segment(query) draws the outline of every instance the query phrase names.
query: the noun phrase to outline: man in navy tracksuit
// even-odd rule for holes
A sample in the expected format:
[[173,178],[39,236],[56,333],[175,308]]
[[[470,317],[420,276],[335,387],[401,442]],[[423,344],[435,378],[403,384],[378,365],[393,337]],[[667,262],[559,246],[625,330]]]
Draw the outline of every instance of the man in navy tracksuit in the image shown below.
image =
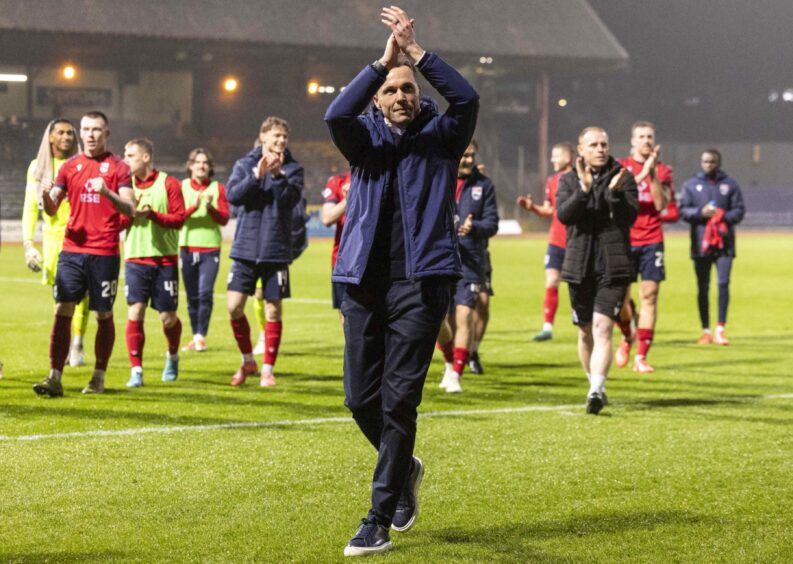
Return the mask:
[[257,372],[257,366],[253,357],[249,323],[244,312],[247,297],[255,293],[257,281],[261,278],[267,318],[266,347],[260,379],[260,387],[271,387],[275,385],[273,369],[281,337],[281,300],[290,297],[289,271],[288,266],[293,260],[292,237],[293,209],[302,200],[303,180],[303,167],[294,159],[286,148],[290,127],[284,119],[269,116],[262,124],[259,137],[260,145],[236,162],[227,185],[227,199],[236,209],[237,223],[230,254],[233,261],[227,285],[228,306],[233,334],[243,358],[242,364],[232,378],[231,385],[236,386],[243,384],[248,376]]
[[[709,149],[702,154],[701,161],[702,170],[684,184],[681,192],[680,213],[684,220],[691,224],[691,252],[698,284],[698,303],[703,333],[698,342],[704,344],[715,343],[721,345],[729,345],[724,329],[726,324],[729,299],[729,285],[732,262],[735,256],[735,226],[744,218],[745,207],[741,191],[737,183],[721,170],[721,153],[715,149]],[[709,315],[709,290],[711,269],[715,263],[717,269],[718,285],[718,323],[715,335],[711,335]]]
[[[445,323],[438,340],[447,361],[447,366],[440,386],[448,393],[458,393],[462,391],[460,381],[469,358],[474,329],[473,313],[481,292],[486,291],[489,263],[487,247],[488,239],[496,234],[498,227],[498,215],[495,191],[492,181],[475,167],[477,144],[472,140],[459,163],[455,198],[457,203],[458,230],[463,276],[456,284],[453,300],[454,305],[449,314],[449,324]],[[448,365],[448,354],[451,353],[452,365]]]
[[[400,8],[382,8],[381,19],[392,31],[382,57],[364,68],[330,105],[325,116],[334,142],[350,163],[352,175],[345,225],[332,280],[348,284],[342,307],[346,343],[344,369],[345,403],[365,436],[379,452],[372,488],[372,508],[345,549],[345,555],[363,555],[390,549],[389,526],[403,532],[414,524],[418,511],[417,491],[423,475],[422,461],[412,456],[415,442],[417,410],[440,324],[448,309],[450,282],[462,275],[454,222],[454,187],[458,162],[473,136],[478,110],[478,95],[463,77],[434,54],[426,52],[416,43],[411,20]],[[431,100],[421,98],[414,65],[450,105],[442,115]],[[360,115],[371,102],[373,107],[364,115]]]

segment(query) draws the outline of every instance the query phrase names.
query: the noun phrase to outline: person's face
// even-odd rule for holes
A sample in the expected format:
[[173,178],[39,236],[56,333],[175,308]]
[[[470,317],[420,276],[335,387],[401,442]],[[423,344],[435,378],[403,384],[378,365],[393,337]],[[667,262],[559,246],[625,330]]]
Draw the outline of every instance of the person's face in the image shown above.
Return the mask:
[[102,118],[82,117],[80,124],[80,136],[83,143],[84,149],[89,155],[96,155],[104,151],[108,139],[110,135],[110,131]]
[[701,167],[703,172],[707,175],[711,174],[720,168],[720,161],[718,156],[712,153],[704,152],[701,157]]
[[148,165],[151,161],[151,156],[136,144],[126,145],[124,156],[124,160],[129,167],[132,174],[141,179],[145,173]]
[[597,130],[590,130],[579,140],[578,150],[579,154],[583,157],[586,164],[593,168],[598,169],[604,166],[608,160],[609,156],[609,143],[607,133]]
[[66,123],[56,123],[51,129],[48,139],[53,151],[56,155],[65,156],[71,151],[76,141],[72,126]]
[[458,177],[463,178],[469,176],[472,172],[474,166],[476,154],[476,147],[472,144],[468,146],[459,163],[458,170]]
[[650,156],[655,147],[655,132],[653,128],[649,127],[638,127],[634,129],[631,138],[631,146],[634,153],[636,155],[646,158]]
[[264,132],[260,133],[259,139],[264,149],[271,152],[280,154],[284,152],[288,144],[289,134],[285,128],[276,126]]
[[554,172],[558,172],[571,166],[573,156],[565,149],[561,147],[552,148],[551,158],[550,160],[553,166]]
[[190,166],[191,177],[198,182],[204,182],[209,176],[210,164],[206,155],[200,152],[195,158]]
[[420,107],[420,97],[419,88],[412,70],[407,66],[401,66],[391,69],[384,83],[374,97],[374,103],[382,112],[385,118],[391,123],[400,127],[405,127],[411,123],[419,113]]

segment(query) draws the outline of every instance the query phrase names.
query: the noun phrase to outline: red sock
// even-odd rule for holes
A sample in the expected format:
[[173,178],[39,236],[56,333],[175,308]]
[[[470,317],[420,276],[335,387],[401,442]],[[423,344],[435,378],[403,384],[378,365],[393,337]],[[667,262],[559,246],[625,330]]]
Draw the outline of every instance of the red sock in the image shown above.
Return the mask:
[[107,367],[113,349],[115,338],[115,329],[113,317],[97,320],[97,331],[95,341],[95,369],[105,371]]
[[252,345],[250,335],[250,327],[246,316],[244,315],[237,319],[231,319],[230,322],[235,340],[237,341],[238,347],[242,354],[250,354],[252,351]]
[[461,348],[455,347],[453,353],[453,369],[458,375],[462,376],[465,367],[468,362],[469,358],[469,350],[466,348]]
[[558,288],[546,288],[544,303],[544,308],[545,322],[552,324],[554,323],[555,315],[558,308]]
[[454,359],[453,358],[453,341],[451,340],[444,344],[436,343],[436,348],[443,353],[444,361],[447,363],[453,363]]
[[50,368],[63,372],[64,366],[69,353],[71,337],[71,317],[68,317],[56,315],[54,321],[51,333],[50,352]]
[[138,321],[128,320],[125,334],[129,360],[131,368],[141,367],[142,363],[142,356],[145,342],[144,321]]
[[631,319],[623,320],[620,319],[617,324],[623,336],[627,340],[631,340]]
[[167,340],[169,355],[177,355],[182,332],[182,325],[180,319],[177,317],[176,323],[168,328],[164,327],[163,329]]
[[272,366],[274,366],[276,361],[281,340],[283,325],[281,321],[273,322],[267,321],[265,325],[265,350],[263,362]]
[[654,335],[654,329],[647,329],[639,328],[638,333],[637,354],[645,358],[651,346]]

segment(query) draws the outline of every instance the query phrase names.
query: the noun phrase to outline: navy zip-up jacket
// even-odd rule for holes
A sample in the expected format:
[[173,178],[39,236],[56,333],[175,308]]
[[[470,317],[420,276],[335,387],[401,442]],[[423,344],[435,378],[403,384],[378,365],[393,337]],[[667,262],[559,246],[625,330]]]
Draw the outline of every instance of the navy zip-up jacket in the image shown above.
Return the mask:
[[472,215],[472,229],[467,235],[459,237],[460,252],[463,272],[462,278],[467,282],[478,283],[486,283],[486,273],[488,265],[487,254],[488,239],[492,237],[497,233],[499,219],[494,185],[490,179],[474,168],[471,174],[464,179],[457,205],[457,214],[460,225],[464,222],[469,214]]
[[734,257],[736,253],[734,226],[742,220],[745,214],[745,206],[741,191],[737,183],[722,171],[718,170],[714,178],[709,178],[701,171],[685,182],[682,188],[679,207],[681,216],[685,221],[691,224],[690,230],[691,242],[691,258],[703,257],[701,246],[708,218],[702,217],[701,210],[709,201],[715,201],[715,206],[725,211],[724,220],[728,228],[728,234],[724,236],[724,255]]
[[373,104],[367,115],[361,115],[387,77],[387,73],[380,73],[370,64],[360,72],[329,106],[325,116],[333,141],[350,163],[352,175],[344,228],[332,281],[360,284],[368,263],[386,188],[392,185],[398,192],[405,239],[405,274],[410,280],[436,276],[461,277],[461,268],[454,222],[454,195],[458,164],[474,133],[479,104],[478,94],[463,77],[435,54],[426,52],[416,67],[428,81],[451,104],[444,114],[438,113],[437,106],[428,99],[422,99],[420,113],[401,136],[396,136],[387,125],[381,112]]
[[257,147],[236,162],[226,186],[228,202],[235,207],[237,223],[230,254],[230,258],[263,263],[292,263],[293,253],[291,241],[292,221],[292,210],[302,197],[303,183],[303,167],[293,159],[289,150],[285,151],[281,177],[273,178],[269,172],[257,180],[253,172],[262,156],[262,147]]

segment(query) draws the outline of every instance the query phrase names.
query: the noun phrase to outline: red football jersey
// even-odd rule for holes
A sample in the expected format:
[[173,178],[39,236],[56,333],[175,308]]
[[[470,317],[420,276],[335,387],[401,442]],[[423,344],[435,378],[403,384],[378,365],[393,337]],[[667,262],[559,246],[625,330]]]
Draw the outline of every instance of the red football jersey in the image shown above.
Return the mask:
[[121,215],[107,198],[87,188],[90,180],[97,177],[102,177],[107,188],[117,194],[122,187],[131,188],[130,170],[121,157],[107,152],[94,158],[81,153],[68,160],[61,168],[53,185],[66,191],[71,208],[63,246],[63,251],[96,255],[119,255],[119,234],[122,229]]
[[[661,213],[655,207],[652,197],[649,178],[645,178],[642,182],[637,183],[639,204],[639,209],[637,217],[630,231],[631,246],[639,246],[661,243],[663,242],[663,235]],[[659,162],[656,167],[656,174],[660,183],[672,189],[672,173],[671,168],[664,164]],[[635,176],[642,171],[644,164],[629,156],[618,161]]]
[[[343,192],[344,185],[350,185],[351,179],[351,172],[347,172],[335,175],[329,178],[326,187],[323,191],[324,203],[338,204],[346,198]],[[336,262],[342,232],[346,214],[342,214],[337,223],[331,260],[331,266],[334,267]]]
[[548,178],[546,186],[545,196],[545,200],[550,202],[554,209],[549,231],[549,244],[562,248],[566,248],[566,226],[559,221],[556,209],[556,195],[559,181],[564,172],[558,172]]

